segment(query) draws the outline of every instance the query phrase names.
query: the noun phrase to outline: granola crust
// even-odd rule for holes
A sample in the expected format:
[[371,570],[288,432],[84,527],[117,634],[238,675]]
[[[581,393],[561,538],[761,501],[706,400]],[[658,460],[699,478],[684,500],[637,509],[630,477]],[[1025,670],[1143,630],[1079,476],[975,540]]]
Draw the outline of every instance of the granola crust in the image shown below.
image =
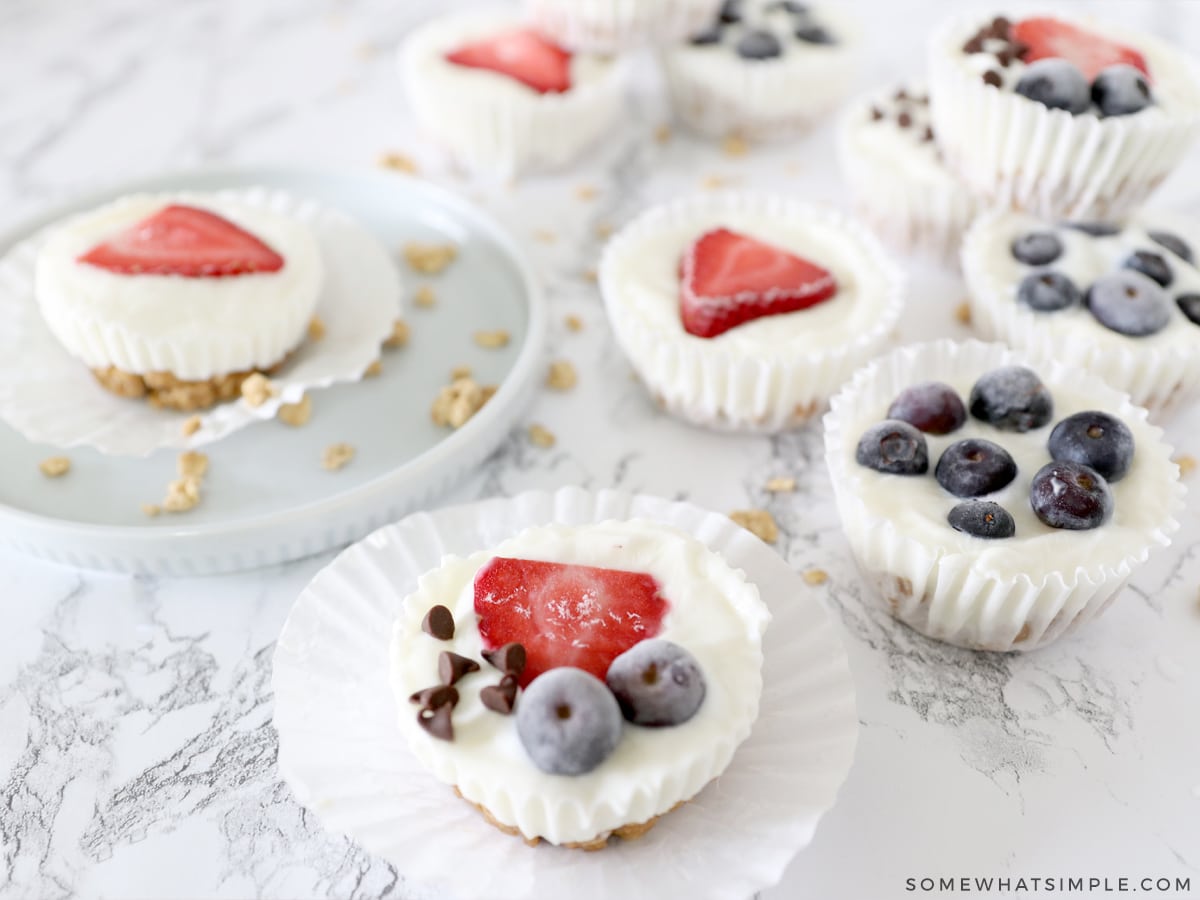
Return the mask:
[[[641,823],[628,823],[588,841],[568,842],[558,845],[570,849],[593,851],[604,850],[608,845],[611,837],[616,837],[625,840],[634,840],[643,836],[650,831],[663,815],[668,815],[686,803],[686,800],[681,800],[665,813]],[[535,846],[541,842],[541,837],[527,837],[518,828],[504,824],[498,821],[487,808],[480,804],[466,799],[455,785],[454,790],[456,795],[476,808],[483,816],[487,822],[506,834],[521,838],[529,846]]]
[[134,399],[145,399],[152,407],[188,412],[208,409],[218,404],[239,398],[242,382],[256,373],[270,375],[279,371],[286,361],[287,357],[267,368],[246,370],[215,376],[207,380],[185,381],[168,372],[156,372],[141,374],[128,373],[113,366],[102,369],[92,369],[93,375],[104,388],[119,396]]

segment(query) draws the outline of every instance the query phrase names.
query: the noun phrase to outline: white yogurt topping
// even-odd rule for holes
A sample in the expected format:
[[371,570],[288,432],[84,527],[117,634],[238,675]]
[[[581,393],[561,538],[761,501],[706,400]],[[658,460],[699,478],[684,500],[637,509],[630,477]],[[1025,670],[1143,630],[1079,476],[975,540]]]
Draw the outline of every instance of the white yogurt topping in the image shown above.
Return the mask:
[[[1122,263],[1136,251],[1146,250],[1163,256],[1175,276],[1166,291],[1171,298],[1190,293],[1200,293],[1200,270],[1150,238],[1146,232],[1161,230],[1176,234],[1191,246],[1195,254],[1200,252],[1200,223],[1185,217],[1159,211],[1144,211],[1127,221],[1121,233],[1111,236],[1094,237],[1076,229],[1054,225],[1029,215],[1014,212],[996,216],[975,243],[971,252],[979,254],[984,267],[1002,287],[999,301],[1017,304],[1019,283],[1033,271],[1057,271],[1071,278],[1083,294],[1097,277],[1120,270]],[[1147,350],[1171,348],[1200,349],[1200,326],[1190,322],[1172,301],[1169,324],[1159,332],[1141,337],[1126,336],[1103,326],[1082,304],[1057,311],[1037,312],[1020,303],[1022,314],[1035,317],[1039,326],[1064,341],[1075,341],[1102,347],[1133,346]],[[1045,266],[1034,267],[1018,261],[1009,250],[1014,238],[1034,232],[1052,231],[1064,243],[1062,256]]]
[[[526,836],[542,836],[557,843],[590,840],[621,825],[645,821],[695,794],[727,766],[737,745],[749,735],[761,693],[761,639],[770,616],[755,587],[694,538],[656,523],[636,520],[579,527],[553,526],[531,529],[491,550],[464,559],[448,557],[440,568],[421,577],[417,592],[405,600],[392,646],[392,682],[399,709],[400,725],[417,757],[441,780],[457,785],[463,796],[488,808],[501,822],[519,827]],[[446,649],[480,661],[482,645],[474,609],[473,579],[477,571],[496,555],[646,572],[657,579],[670,606],[657,636],[684,646],[697,658],[706,682],[706,696],[694,718],[678,726],[648,729],[626,723],[616,751],[594,771],[580,776],[551,776],[534,767],[517,735],[514,716],[503,716],[482,706],[479,689],[499,681],[500,673],[487,664],[458,683],[461,698],[453,714],[454,742],[435,740],[417,724],[417,707],[408,701],[409,694],[437,683],[437,658]],[[453,611],[457,629],[451,641],[438,641],[419,628],[428,609],[439,602]]]
[[[38,256],[36,276],[37,301],[48,325],[70,353],[93,367],[115,366],[127,372],[169,371],[182,379],[205,379],[230,371],[275,364],[302,339],[320,294],[324,270],[317,241],[306,225],[272,211],[214,194],[133,194],[63,222],[49,235]],[[77,260],[90,249],[172,204],[183,204],[209,210],[257,237],[285,259],[280,270],[219,278],[195,278],[173,275],[119,274]],[[227,367],[214,372],[210,360],[222,359]]]
[[[904,98],[898,98],[895,88],[877,91],[857,101],[847,115],[843,135],[853,151],[882,165],[899,170],[905,179],[924,182],[943,190],[961,190],[960,183],[945,166],[935,140],[924,138],[927,129],[932,129],[932,119],[925,85],[903,85]],[[906,116],[907,125],[901,127],[901,115]]]

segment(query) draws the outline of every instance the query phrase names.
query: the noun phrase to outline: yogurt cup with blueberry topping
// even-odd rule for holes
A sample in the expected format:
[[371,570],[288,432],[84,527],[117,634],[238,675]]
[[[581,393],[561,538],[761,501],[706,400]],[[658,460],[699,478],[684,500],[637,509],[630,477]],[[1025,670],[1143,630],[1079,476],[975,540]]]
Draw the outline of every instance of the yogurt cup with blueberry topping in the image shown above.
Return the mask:
[[736,135],[751,139],[774,139],[805,131],[840,103],[849,91],[856,73],[859,34],[856,22],[836,5],[817,6],[795,0],[724,0],[716,17],[687,40],[663,51],[663,61],[676,117],[693,130],[715,138]]
[[834,399],[825,420],[826,457],[845,534],[862,571],[880,601],[897,618],[929,637],[972,649],[996,651],[1031,651],[1061,638],[1102,612],[1153,550],[1170,542],[1184,490],[1161,431],[1147,421],[1147,412],[1097,378],[1060,363],[1034,363],[999,344],[943,341],[901,348],[859,370]]

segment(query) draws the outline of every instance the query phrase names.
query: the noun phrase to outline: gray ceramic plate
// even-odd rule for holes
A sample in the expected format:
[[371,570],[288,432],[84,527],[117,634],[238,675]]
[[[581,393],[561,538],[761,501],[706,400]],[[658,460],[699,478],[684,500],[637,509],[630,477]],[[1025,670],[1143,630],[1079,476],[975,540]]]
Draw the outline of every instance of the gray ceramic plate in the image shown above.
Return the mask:
[[[456,243],[460,259],[436,279],[438,305],[431,310],[410,309],[413,337],[407,348],[387,354],[382,377],[313,393],[314,416],[306,427],[294,430],[274,421],[253,425],[203,449],[211,459],[202,505],[184,515],[145,517],[139,505],[160,500],[175,471],[176,451],[160,451],[145,459],[110,458],[90,449],[71,449],[72,471],[53,481],[38,475],[37,462],[59,450],[31,443],[0,422],[0,540],[38,557],[81,567],[170,574],[209,574],[283,561],[348,543],[420,506],[447,489],[494,450],[522,412],[540,376],[546,329],[545,305],[523,253],[501,227],[460,198],[431,184],[386,171],[330,171],[266,167],[199,170],[124,183],[29,221],[0,238],[0,253],[55,219],[133,191],[232,188],[263,185],[310,197],[355,218],[391,248],[412,240]],[[455,433],[433,425],[428,414],[433,397],[456,365],[469,365],[480,383],[497,383],[501,389],[480,413]],[[333,442],[348,442],[358,449],[352,464],[333,474],[320,468],[321,451]],[[507,348],[487,350],[474,345],[472,334],[479,329],[506,328],[513,337]]]

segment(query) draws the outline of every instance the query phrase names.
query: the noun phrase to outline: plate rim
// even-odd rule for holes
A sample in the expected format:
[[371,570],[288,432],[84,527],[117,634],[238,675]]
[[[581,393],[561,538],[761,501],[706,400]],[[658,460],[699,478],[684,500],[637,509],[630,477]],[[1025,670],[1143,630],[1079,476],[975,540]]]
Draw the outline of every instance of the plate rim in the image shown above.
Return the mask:
[[[450,433],[432,447],[367,482],[308,503],[229,522],[212,522],[196,525],[107,525],[74,521],[25,510],[0,502],[0,536],[18,529],[45,534],[69,534],[76,539],[135,540],[150,552],[181,539],[232,538],[261,530],[285,518],[314,517],[342,511],[407,482],[417,482],[447,457],[460,453],[483,439],[488,429],[499,426],[503,418],[520,413],[526,380],[532,380],[545,354],[549,315],[544,289],[525,249],[496,218],[451,190],[409,174],[362,165],[309,165],[258,163],[230,163],[167,169],[130,179],[119,180],[55,203],[50,208],[28,215],[0,232],[0,254],[5,254],[42,227],[89,206],[105,202],[120,193],[172,189],[168,183],[198,178],[255,178],[256,174],[293,181],[338,177],[368,180],[401,179],[408,189],[432,199],[486,234],[513,264],[520,279],[528,313],[527,333],[512,367],[487,405],[460,428]],[[359,221],[331,201],[325,205]]]

